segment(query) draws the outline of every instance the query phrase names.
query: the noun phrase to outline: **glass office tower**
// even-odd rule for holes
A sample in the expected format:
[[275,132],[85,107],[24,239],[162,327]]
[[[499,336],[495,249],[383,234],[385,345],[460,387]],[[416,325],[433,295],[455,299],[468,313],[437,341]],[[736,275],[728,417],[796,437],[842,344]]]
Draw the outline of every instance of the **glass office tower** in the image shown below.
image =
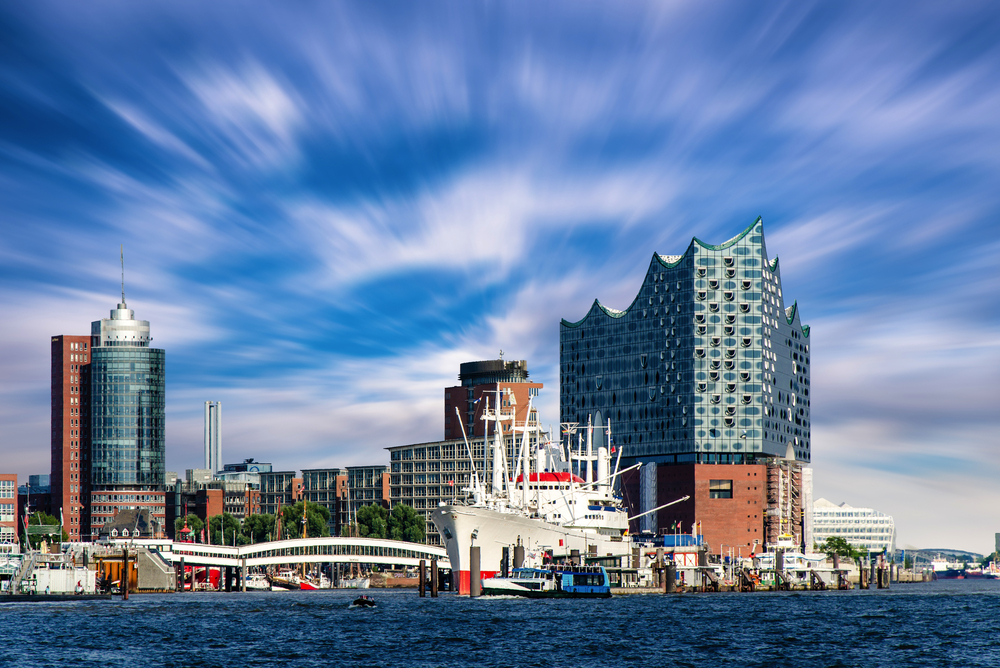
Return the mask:
[[761,218],[737,236],[719,245],[708,245],[695,237],[682,256],[662,256],[655,253],[637,297],[626,310],[609,309],[596,300],[584,318],[576,322],[562,321],[560,328],[560,409],[562,422],[611,422],[614,443],[623,449],[623,462],[748,464],[774,456],[805,463],[810,461],[810,370],[809,328],[802,325],[796,304],[785,307],[777,258],[768,259]]
[[91,459],[90,464],[91,526],[92,536],[96,537],[102,525],[123,509],[148,509],[152,521],[161,531],[165,520],[164,494],[165,460],[165,350],[151,348],[149,321],[134,320],[134,312],[122,301],[107,319],[93,322],[91,336],[90,411]]

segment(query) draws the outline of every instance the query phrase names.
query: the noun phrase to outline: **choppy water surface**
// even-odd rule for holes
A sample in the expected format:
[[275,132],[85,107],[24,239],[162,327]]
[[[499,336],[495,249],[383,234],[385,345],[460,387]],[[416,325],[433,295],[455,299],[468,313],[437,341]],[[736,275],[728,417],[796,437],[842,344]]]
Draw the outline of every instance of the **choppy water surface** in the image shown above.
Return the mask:
[[225,594],[134,595],[128,601],[33,604],[0,604],[0,666],[21,667],[50,666],[223,666],[520,666],[1000,666],[1000,581],[950,582],[895,586],[891,591],[820,592],[617,597],[611,600],[533,601],[512,599],[418,598],[415,591],[371,591],[380,605],[374,609],[349,609],[350,591]]

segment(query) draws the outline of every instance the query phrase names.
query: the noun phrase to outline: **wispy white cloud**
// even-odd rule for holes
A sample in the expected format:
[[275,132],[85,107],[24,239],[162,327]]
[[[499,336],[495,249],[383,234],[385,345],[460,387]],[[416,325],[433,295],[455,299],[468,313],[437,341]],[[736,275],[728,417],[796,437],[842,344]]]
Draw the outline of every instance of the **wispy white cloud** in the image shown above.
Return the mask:
[[251,60],[236,69],[220,64],[207,64],[198,71],[183,73],[183,77],[191,91],[204,108],[203,120],[216,129],[223,139],[231,159],[258,168],[270,169],[276,166],[284,166],[298,157],[297,131],[303,122],[302,103],[290,87],[259,63]]
[[541,229],[612,222],[625,228],[665,208],[677,192],[677,184],[660,174],[631,169],[624,173],[580,174],[569,180],[540,177],[530,169],[499,169],[464,174],[438,187],[424,189],[412,197],[367,202],[361,206],[335,206],[317,200],[292,203],[287,212],[296,229],[323,260],[330,280],[354,282],[376,275],[421,267],[475,269],[475,280],[494,280],[507,274],[513,267],[532,263],[546,249],[536,247]]

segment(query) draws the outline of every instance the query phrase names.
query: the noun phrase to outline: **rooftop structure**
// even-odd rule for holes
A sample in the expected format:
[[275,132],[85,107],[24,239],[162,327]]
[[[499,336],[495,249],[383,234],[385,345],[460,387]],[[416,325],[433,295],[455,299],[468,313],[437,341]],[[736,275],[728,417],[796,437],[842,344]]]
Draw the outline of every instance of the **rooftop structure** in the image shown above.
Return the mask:
[[543,384],[530,382],[526,360],[508,361],[501,359],[461,363],[459,376],[460,386],[446,387],[444,393],[444,436],[446,440],[462,438],[463,432],[470,438],[483,436],[485,427],[482,417],[488,405],[495,403],[497,389],[503,392],[504,407],[514,409],[518,421],[523,422],[527,417],[529,401],[543,388]]

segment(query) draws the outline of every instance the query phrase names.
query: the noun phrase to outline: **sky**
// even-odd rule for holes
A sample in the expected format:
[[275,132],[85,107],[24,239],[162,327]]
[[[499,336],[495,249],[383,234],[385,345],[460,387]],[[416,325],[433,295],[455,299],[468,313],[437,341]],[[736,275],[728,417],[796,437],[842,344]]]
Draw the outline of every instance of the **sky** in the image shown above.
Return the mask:
[[49,472],[49,338],[59,334],[84,334],[120,300],[119,246],[125,245],[126,300],[167,354],[167,467],[176,471],[202,466],[203,403],[222,400],[225,461],[254,457],[282,469],[386,463],[385,447],[443,438],[443,387],[456,384],[460,362],[504,357],[528,360],[531,378],[546,385],[538,400],[543,423],[558,422],[558,332],[560,319],[580,320],[595,298],[615,309],[631,304],[654,252],[680,255],[694,237],[721,244],[762,215],[768,252],[780,258],[784,293],[811,327],[814,496],[893,514],[898,546],[992,551],[1000,523],[1000,43],[1000,7],[990,2],[319,3],[191,2],[51,2],[5,3],[0,17],[0,469],[22,475]]

